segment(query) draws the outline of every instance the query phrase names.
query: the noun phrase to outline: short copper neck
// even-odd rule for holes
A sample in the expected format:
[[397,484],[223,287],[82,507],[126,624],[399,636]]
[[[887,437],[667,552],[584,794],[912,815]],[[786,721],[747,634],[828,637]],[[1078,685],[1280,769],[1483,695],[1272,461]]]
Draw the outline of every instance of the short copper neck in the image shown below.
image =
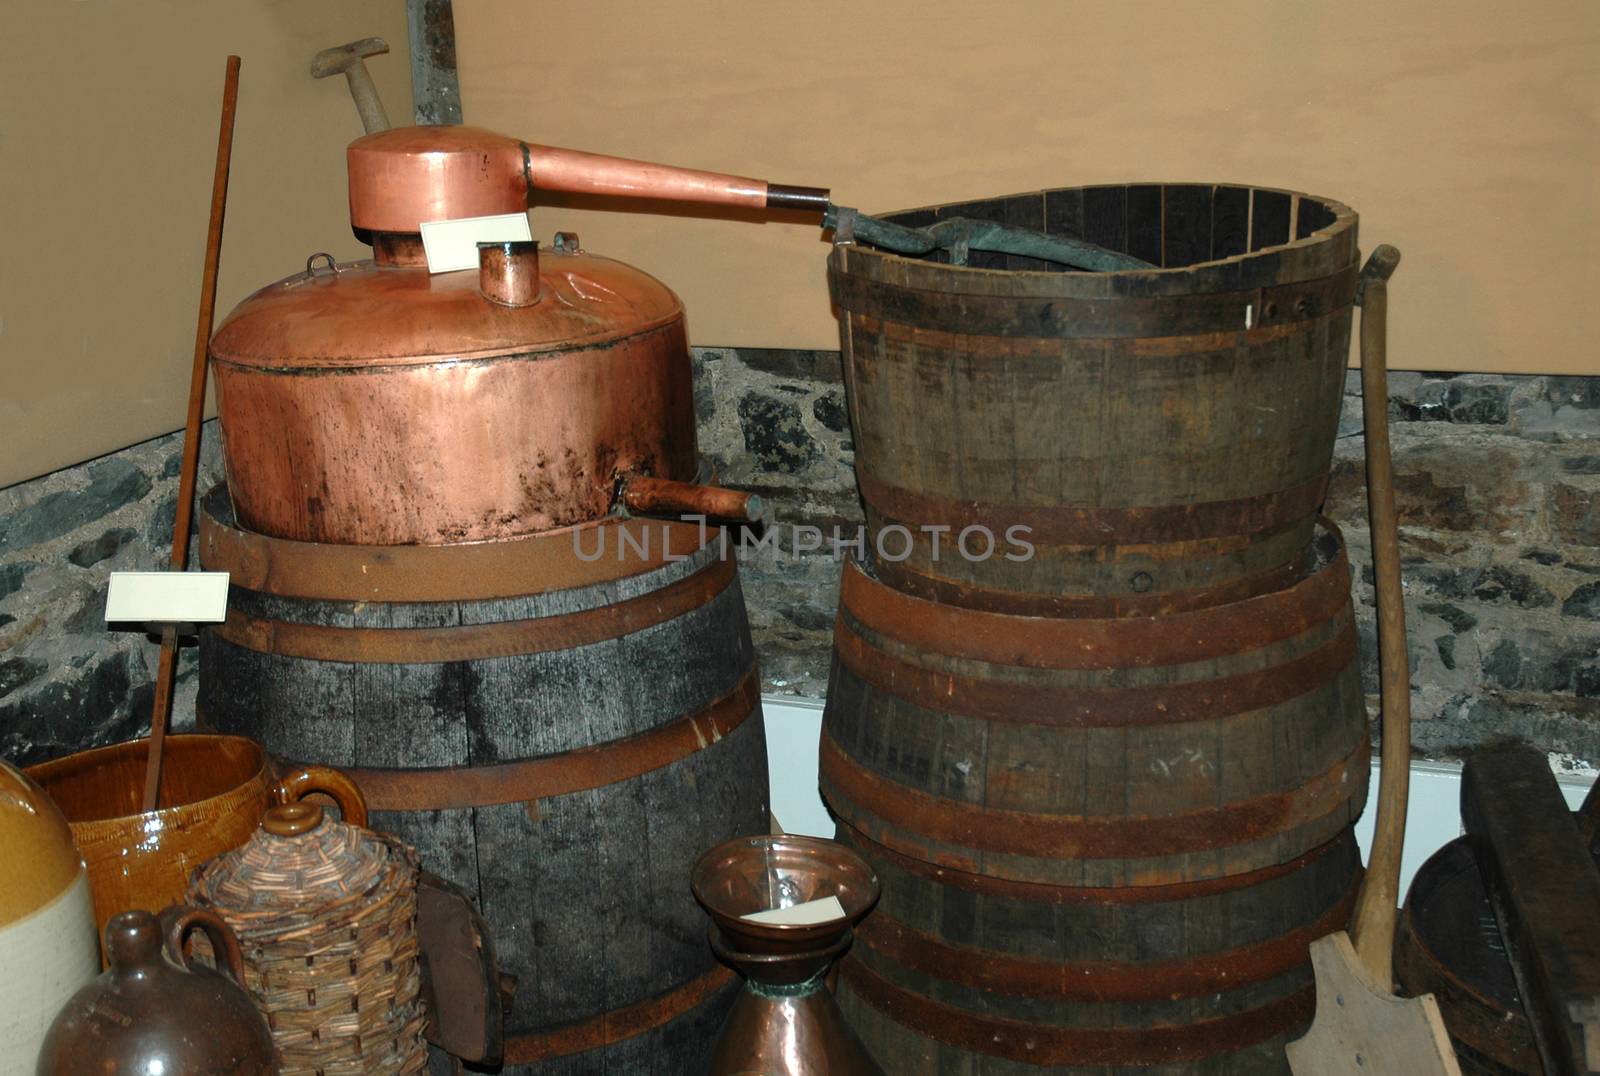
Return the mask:
[[479,259],[479,292],[487,299],[502,306],[525,307],[538,302],[540,289],[538,242],[534,240],[483,242],[477,244]]
[[372,237],[375,264],[380,266],[412,268],[425,267],[428,263],[425,249],[419,233],[390,232],[373,232]]

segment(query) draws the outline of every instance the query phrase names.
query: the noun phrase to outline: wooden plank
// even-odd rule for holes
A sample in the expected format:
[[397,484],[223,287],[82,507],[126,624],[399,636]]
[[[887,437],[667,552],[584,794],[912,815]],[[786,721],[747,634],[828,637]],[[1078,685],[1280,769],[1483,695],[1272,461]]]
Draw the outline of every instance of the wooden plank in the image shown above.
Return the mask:
[[1257,189],[1253,192],[1250,249],[1254,251],[1288,242],[1290,233],[1291,196],[1287,193]]
[[1311,944],[1311,955],[1317,982],[1318,1009],[1315,1022],[1309,1034],[1286,1047],[1294,1076],[1374,1076],[1378,1074],[1412,1076],[1461,1076],[1436,1002],[1431,995],[1410,999],[1399,999],[1371,980],[1359,962],[1347,935],[1341,931]]
[[1322,203],[1312,198],[1300,197],[1298,204],[1299,211],[1296,226],[1296,238],[1305,238],[1335,221],[1335,215]]
[[1090,187],[1083,189],[1083,238],[1090,242],[1119,252],[1128,253],[1127,203],[1127,186],[1112,186]]
[[1084,189],[1075,187],[1044,191],[1045,232],[1050,235],[1084,239]]
[[1165,186],[1163,217],[1163,265],[1168,268],[1188,266],[1210,258],[1213,219],[1212,188],[1208,186],[1185,184]]
[[1127,190],[1127,254],[1158,266],[1162,266],[1163,189],[1159,184],[1131,185]]
[[1525,1010],[1532,1025],[1546,1073],[1557,1076],[1600,1070],[1600,929],[1600,874],[1574,815],[1569,812],[1543,752],[1525,744],[1506,744],[1480,749],[1467,759],[1462,783],[1462,813],[1512,964]]
[[1219,259],[1232,257],[1246,252],[1249,248],[1250,192],[1248,188],[1233,186],[1219,186],[1215,192],[1213,203],[1211,247],[1211,259]]

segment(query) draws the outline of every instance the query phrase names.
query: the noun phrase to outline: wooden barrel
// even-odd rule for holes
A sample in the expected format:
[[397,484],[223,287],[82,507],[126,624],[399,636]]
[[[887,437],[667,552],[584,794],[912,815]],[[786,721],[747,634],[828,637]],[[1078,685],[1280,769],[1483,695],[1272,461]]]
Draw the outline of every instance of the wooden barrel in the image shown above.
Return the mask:
[[845,568],[821,750],[821,787],[846,839],[880,872],[885,894],[843,966],[841,1004],[876,1056],[907,1058],[905,1072],[1011,1073],[1031,1064],[1090,1070],[1211,1059],[1226,1071],[1286,1071],[1281,1045],[1305,1024],[1312,1010],[1308,942],[1345,924],[1360,871],[1350,829],[1365,802],[1369,756],[1345,554],[1331,525],[1313,545],[1313,564],[1293,586],[1239,602],[1156,618],[1026,617],[934,603],[888,587],[857,563]]
[[914,227],[952,216],[993,219],[1099,243],[1162,267],[1140,272],[1050,272],[1048,262],[976,252],[967,267],[900,256],[853,244],[836,244],[829,261],[830,290],[839,315],[858,480],[882,579],[908,592],[969,607],[1027,614],[1142,615],[1222,603],[1283,587],[1301,571],[1325,488],[1342,398],[1358,264],[1356,214],[1334,201],[1264,188],[1186,184],[1149,184],[1058,189],[894,214],[890,219]]
[[735,566],[694,525],[619,518],[521,539],[450,546],[334,546],[271,539],[235,527],[222,490],[207,498],[200,528],[204,567],[232,571],[228,620],[201,633],[200,719],[211,727],[255,737],[280,759],[337,765],[361,784],[377,827],[416,846],[425,867],[475,894],[504,970],[519,977],[507,1022],[506,1071],[548,1074],[615,1072],[675,1074],[701,1069],[738,984],[705,943],[705,918],[689,893],[688,874],[699,854],[724,840],[769,830],[765,749],[752,644]]
[[1419,868],[1407,896],[1396,934],[1394,969],[1403,994],[1410,996],[1433,993],[1453,1043],[1462,1072],[1476,1076],[1538,1076],[1543,1070],[1531,1025],[1526,1018],[1510,960],[1503,943],[1470,840],[1464,836],[1446,844]]

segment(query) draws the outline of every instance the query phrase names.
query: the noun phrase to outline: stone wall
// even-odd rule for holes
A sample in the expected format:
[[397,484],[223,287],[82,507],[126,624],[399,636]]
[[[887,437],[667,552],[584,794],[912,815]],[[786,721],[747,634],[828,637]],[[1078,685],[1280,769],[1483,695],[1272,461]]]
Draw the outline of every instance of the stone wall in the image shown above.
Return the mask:
[[[162,570],[169,565],[182,449],[182,433],[173,433],[83,464],[0,490],[0,757],[22,765],[80,748],[133,738],[149,728],[158,644],[139,630],[108,630],[103,617],[109,573],[114,570]],[[192,727],[197,666],[193,647],[180,652],[174,703],[174,728]],[[203,431],[199,489],[209,489],[222,475],[214,420]],[[199,566],[191,545],[191,566]]]
[[[1454,376],[1393,374],[1390,405],[1401,519],[1418,751],[1438,757],[1503,736],[1522,736],[1553,752],[1600,763],[1600,378]],[[140,632],[107,632],[101,618],[109,570],[161,568],[168,559],[181,438],[172,435],[0,491],[0,755],[22,763],[138,734],[148,719],[156,645]],[[853,535],[862,518],[851,471],[852,448],[837,352],[707,348],[694,353],[701,451],[717,468],[721,482],[763,494],[784,545],[743,557],[744,583],[767,690],[819,698],[826,686],[839,566],[824,552],[793,553],[794,523]],[[1365,516],[1359,380],[1350,375],[1326,510],[1345,530],[1356,572],[1359,623],[1368,692],[1377,692],[1372,590]],[[192,723],[195,667],[191,648],[181,661],[174,725]],[[221,475],[212,425],[202,455],[203,489]]]

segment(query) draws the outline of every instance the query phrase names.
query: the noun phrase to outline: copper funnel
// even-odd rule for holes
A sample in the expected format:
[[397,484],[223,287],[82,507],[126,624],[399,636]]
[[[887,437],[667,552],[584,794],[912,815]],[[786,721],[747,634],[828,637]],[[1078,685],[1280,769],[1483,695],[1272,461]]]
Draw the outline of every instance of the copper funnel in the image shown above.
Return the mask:
[[[879,897],[879,880],[860,856],[836,842],[808,837],[782,835],[736,838],[709,851],[697,862],[690,880],[695,897],[712,917],[711,944],[718,957],[744,975],[747,985],[723,1026],[710,1069],[712,1076],[755,1072],[775,1076],[881,1076],[883,1072],[845,1022],[825,979],[829,967],[850,945],[852,927],[869,912]],[[810,924],[755,923],[743,915],[831,897],[837,897],[844,910],[844,917]]]

